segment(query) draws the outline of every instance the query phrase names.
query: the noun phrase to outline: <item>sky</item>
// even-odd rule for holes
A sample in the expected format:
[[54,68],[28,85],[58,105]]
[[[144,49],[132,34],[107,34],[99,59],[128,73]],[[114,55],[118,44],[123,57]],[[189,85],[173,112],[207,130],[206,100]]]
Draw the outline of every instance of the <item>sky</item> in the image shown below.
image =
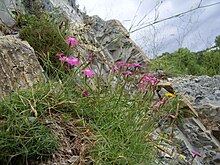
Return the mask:
[[[208,48],[214,45],[214,41],[216,36],[220,35],[220,0],[120,0],[116,1],[110,0],[77,0],[77,4],[79,5],[80,9],[85,11],[89,15],[97,15],[105,20],[114,19],[118,19],[131,33],[131,37],[147,54],[149,58],[151,58],[160,55],[164,52],[173,52],[181,47],[185,47],[195,52]],[[188,13],[180,17],[176,17],[151,25],[153,22],[162,20],[175,15],[198,7],[198,5],[203,6],[209,5],[217,3],[219,4],[211,6],[205,8],[201,8]]]

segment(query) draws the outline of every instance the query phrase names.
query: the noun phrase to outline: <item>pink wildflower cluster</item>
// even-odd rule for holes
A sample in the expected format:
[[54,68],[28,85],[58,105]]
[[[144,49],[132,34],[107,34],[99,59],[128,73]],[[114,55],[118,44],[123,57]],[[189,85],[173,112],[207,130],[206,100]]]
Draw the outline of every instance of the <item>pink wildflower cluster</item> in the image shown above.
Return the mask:
[[[73,56],[68,57],[63,55],[65,54],[63,53],[59,53],[61,54],[56,54],[56,56],[58,56],[60,61],[62,61],[66,62],[70,64],[70,66],[74,66],[76,65],[80,66],[81,64],[80,65],[80,60],[77,58]],[[86,68],[87,69],[80,70],[80,72],[84,72],[88,78],[89,77],[91,76],[95,73],[93,71]],[[69,41],[71,46],[75,46],[78,41],[74,38],[66,38],[66,41]]]
[[[59,60],[67,63],[72,67],[77,65],[79,68],[81,65],[79,58],[80,58],[79,54],[77,58],[73,56],[65,56],[64,53],[60,53],[55,55],[60,58],[59,59]],[[81,73],[85,73],[85,78],[88,77],[89,77],[95,74],[93,71],[84,67],[84,68],[80,70]],[[66,37],[66,41],[69,41],[69,43],[72,47],[76,45],[78,41],[74,38],[69,38],[71,37],[67,38]],[[83,97],[87,97],[89,94],[89,90],[85,89],[79,85],[80,89],[82,89],[82,95]],[[92,60],[92,55],[90,55],[89,57],[90,63]],[[87,59],[84,57],[83,59],[86,64],[87,60]]]
[[156,77],[151,75],[145,74],[142,79],[143,82],[151,82],[152,85],[154,85],[158,82],[157,81]]
[[95,73],[93,71],[88,69],[83,69],[85,70],[81,70],[80,72],[84,72],[85,73],[87,77],[89,77]]
[[78,41],[74,38],[72,38],[68,37],[67,39],[66,37],[66,41],[69,41],[71,46],[75,46]]
[[155,85],[156,85],[158,81],[157,81],[156,77],[151,75],[145,74],[144,75],[141,80],[139,84],[138,85],[140,88],[145,89],[148,87],[149,83],[154,86]]
[[57,56],[60,56],[59,60],[62,61],[64,61],[70,64],[70,66],[72,66],[76,65],[80,66],[80,62],[76,57],[72,56],[68,57],[62,55],[64,54],[57,54]]

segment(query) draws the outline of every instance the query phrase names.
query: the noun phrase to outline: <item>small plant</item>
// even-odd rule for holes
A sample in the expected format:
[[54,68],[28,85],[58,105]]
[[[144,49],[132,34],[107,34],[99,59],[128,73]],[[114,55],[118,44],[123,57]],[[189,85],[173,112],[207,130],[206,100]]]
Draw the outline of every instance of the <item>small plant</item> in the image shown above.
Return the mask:
[[[70,148],[67,153],[80,157],[75,163],[82,164],[154,164],[157,151],[164,152],[173,155],[161,147],[164,141],[172,141],[174,123],[179,116],[178,97],[170,94],[158,99],[156,94],[157,86],[159,80],[154,76],[150,74],[141,72],[141,65],[137,63],[123,62],[119,62],[108,64],[101,64],[98,71],[93,70],[94,63],[100,63],[95,57],[95,53],[88,55],[80,52],[83,46],[78,47],[80,41],[71,37],[67,37],[68,33],[68,22],[59,21],[56,16],[42,12],[34,12],[32,8],[31,14],[23,14],[17,15],[19,18],[18,26],[22,27],[19,35],[23,40],[27,40],[34,49],[42,66],[46,70],[50,77],[49,81],[45,84],[40,84],[27,91],[22,91],[13,94],[7,98],[3,99],[0,105],[0,120],[1,124],[0,129],[1,133],[0,140],[0,164],[21,164],[28,163],[32,160],[46,160],[50,156],[60,152],[64,134],[60,135],[55,128],[66,124],[74,118],[74,128],[69,126],[65,133],[68,144],[74,143],[79,148]],[[108,65],[109,70],[106,77],[102,71],[102,65]],[[153,135],[159,127],[162,131],[156,139]],[[75,129],[76,125],[84,129],[82,132]],[[172,129],[169,135],[167,130],[170,128]],[[54,116],[59,116],[56,122]]]
[[1,120],[0,131],[0,160],[1,164],[24,164],[28,160],[39,158],[39,159],[43,159],[47,157],[57,149],[58,143],[58,139],[51,131],[47,126],[43,124],[42,117],[46,112],[44,106],[41,102],[44,96],[42,91],[45,89],[41,88],[41,90],[36,93],[26,92],[13,93],[10,97],[1,100],[0,105],[0,116]]
[[[0,161],[4,163],[12,163],[21,164],[37,158],[46,159],[46,157],[59,151],[62,140],[58,138],[63,136],[59,135],[48,125],[44,123],[49,120],[54,122],[53,114],[59,114],[67,123],[74,116],[76,124],[85,129],[79,136],[83,136],[79,142],[86,144],[79,149],[74,149],[74,154],[80,157],[77,163],[112,164],[154,164],[157,150],[173,155],[161,147],[162,142],[172,140],[173,132],[167,133],[168,128],[173,128],[174,122],[178,117],[179,110],[177,104],[179,98],[174,95],[169,94],[159,99],[156,94],[157,85],[159,80],[152,75],[140,72],[141,65],[136,63],[122,62],[113,63],[108,66],[110,69],[106,80],[101,71],[93,71],[92,67],[95,60],[92,56],[87,56],[79,52],[77,48],[78,41],[74,38],[66,38],[65,41],[68,46],[68,51],[59,52],[53,55],[54,60],[61,64],[58,68],[52,67],[59,76],[49,80],[47,84],[40,84],[29,91],[20,91],[3,100],[0,107],[2,124],[1,125],[1,137],[0,139],[1,147]],[[78,136],[74,133],[68,134],[68,143],[73,143],[79,145]],[[151,137],[159,127],[162,130],[158,138]],[[175,115],[175,119],[170,122],[169,118]],[[59,123],[63,123],[61,118]]]
[[[79,118],[84,118],[93,130],[95,135],[95,142],[89,153],[91,156],[91,162],[98,164],[149,164],[154,163],[155,151],[154,147],[158,148],[158,142],[148,138],[148,135],[152,134],[159,125],[161,119],[166,120],[161,129],[165,131],[169,127],[174,128],[174,121],[168,121],[169,116],[178,116],[178,109],[177,104],[178,100],[174,94],[167,94],[164,98],[157,100],[156,92],[158,79],[152,75],[146,73],[144,74],[139,71],[142,66],[136,63],[122,62],[118,62],[111,64],[108,79],[103,79],[104,75],[95,73],[91,68],[94,59],[83,57],[78,51],[78,57],[75,57],[71,54],[66,55],[65,53],[58,54],[58,60],[62,61],[65,68],[68,68],[66,74],[70,75],[70,78],[74,79],[75,84],[82,95],[77,98],[75,108]],[[70,42],[73,52],[77,52],[77,41],[73,38],[67,38],[66,40]],[[171,138],[173,135],[173,131],[171,131]],[[175,103],[171,102],[175,99]],[[166,129],[164,129],[166,124],[167,124]]]
[[[69,46],[65,41],[66,36],[69,35],[69,22],[62,15],[56,16],[57,15],[53,13],[39,12],[38,12],[34,14],[36,15],[24,14],[20,14],[16,17],[19,21],[16,25],[21,27],[21,30],[19,34],[19,37],[24,40],[28,41],[28,42],[34,49],[39,60],[41,64],[48,74],[49,76],[57,74],[58,73],[54,73],[54,68],[59,68],[60,66],[60,62],[56,60],[54,55],[58,52],[62,52],[67,51],[69,50]],[[63,19],[59,18],[62,17]]]

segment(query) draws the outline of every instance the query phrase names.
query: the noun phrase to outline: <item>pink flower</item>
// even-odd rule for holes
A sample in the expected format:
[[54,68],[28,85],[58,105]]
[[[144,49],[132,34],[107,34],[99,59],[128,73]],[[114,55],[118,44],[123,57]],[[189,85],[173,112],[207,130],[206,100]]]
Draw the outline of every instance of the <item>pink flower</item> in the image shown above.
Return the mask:
[[122,72],[122,74],[127,75],[132,75],[133,73],[129,71],[124,71],[126,72]]
[[84,97],[88,96],[89,92],[88,90],[84,90],[82,94],[83,98]]
[[158,103],[160,104],[164,104],[164,101],[160,99],[158,99]]
[[112,67],[114,68],[111,70],[115,71],[119,69],[117,67]]
[[77,45],[75,44],[78,42],[75,38],[71,38],[69,37],[65,39],[67,40],[65,41],[70,41],[71,46]]
[[60,57],[61,57],[65,54],[63,53],[59,53],[59,54],[54,55]]
[[95,73],[93,71],[88,69],[83,69],[85,70],[81,70],[81,72],[85,72],[87,77],[89,77]]
[[158,82],[157,81],[156,79],[152,79],[151,82],[152,85],[154,85]]
[[118,66],[128,66],[128,63],[124,62],[116,62],[115,65]]
[[72,66],[76,65],[80,66],[80,61],[76,58],[72,56],[73,57],[66,58],[66,62],[68,63]]
[[94,54],[90,54],[89,56],[89,60],[92,61],[94,56],[92,55]]
[[176,118],[177,117],[171,114],[168,115],[168,116],[173,119],[174,119]]
[[139,83],[138,85],[141,89],[145,89],[145,85],[143,83]]
[[133,64],[128,64],[128,66],[141,67],[143,67],[138,63],[131,63]]
[[142,79],[143,82],[148,82],[152,80],[153,78],[154,80],[154,77],[150,75],[145,74]]
[[159,108],[159,106],[155,106],[157,105],[153,106],[152,110],[153,109],[154,110],[158,110]]
[[145,74],[143,78],[142,79],[143,82],[149,82],[150,81],[152,85],[154,85],[158,82],[157,81],[156,77],[149,75]]
[[197,152],[193,150],[191,151],[194,155],[195,156],[201,157],[201,155]]
[[58,59],[61,61],[65,61],[67,57],[65,56],[61,57]]

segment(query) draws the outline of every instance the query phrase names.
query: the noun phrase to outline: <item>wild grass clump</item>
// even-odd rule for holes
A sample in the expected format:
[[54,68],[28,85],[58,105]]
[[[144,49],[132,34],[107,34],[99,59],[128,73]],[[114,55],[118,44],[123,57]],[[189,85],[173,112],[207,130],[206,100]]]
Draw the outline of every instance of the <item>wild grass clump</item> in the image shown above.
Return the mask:
[[[63,65],[68,71],[64,72],[71,77],[68,78],[74,80],[74,85],[70,84],[72,87],[78,94],[74,99],[76,103],[73,105],[77,115],[88,123],[95,135],[93,138],[93,146],[89,151],[90,161],[96,164],[150,164],[154,163],[156,155],[155,147],[158,145],[158,141],[152,140],[152,135],[157,128],[160,127],[160,123],[166,124],[166,129],[173,126],[175,119],[170,122],[170,116],[177,118],[177,105],[173,106],[174,94],[169,94],[163,98],[158,98],[156,94],[157,84],[159,81],[155,76],[145,73],[140,72],[142,66],[138,63],[120,62],[112,63],[109,67],[110,69],[108,73],[104,73],[100,71],[95,72],[92,70],[94,61],[96,60],[93,55],[88,56],[84,56],[77,51],[77,40],[73,38],[67,38],[73,50],[72,54],[61,53],[57,55],[57,60],[63,61]],[[73,56],[77,52],[78,57]],[[170,135],[170,139],[174,136]],[[66,86],[68,81],[65,81]]]
[[[49,80],[46,84],[40,84],[32,88],[32,90],[15,93],[2,100],[0,108],[1,120],[1,150],[0,159],[3,163],[20,164],[28,162],[32,159],[44,159],[44,157],[50,155],[60,148],[61,140],[56,132],[52,131],[49,123],[53,123],[53,118],[51,113],[57,113],[67,120],[73,116],[83,121],[80,125],[87,126],[86,130],[81,135],[86,136],[82,142],[90,143],[89,147],[81,147],[77,152],[80,159],[76,162],[88,164],[90,163],[99,164],[154,164],[157,150],[161,145],[168,128],[172,128],[178,115],[178,110],[177,105],[173,106],[174,94],[169,94],[159,99],[156,94],[157,84],[159,81],[155,76],[145,73],[140,73],[141,64],[136,63],[120,62],[109,64],[110,72],[93,71],[93,62],[97,60],[93,54],[87,56],[77,51],[77,47],[78,41],[73,38],[66,38],[67,42],[72,50],[72,52],[58,52],[53,58],[61,63],[59,68],[51,66],[55,73],[61,75]],[[155,130],[162,126],[164,131],[160,133],[159,140],[154,138]],[[73,132],[72,138],[67,138],[72,143],[77,142],[77,136]],[[173,139],[172,131],[165,138]],[[73,56],[77,53],[77,57]]]
[[[1,133],[0,138],[0,163],[5,164],[21,164],[28,163],[32,160],[43,160],[52,155],[61,148],[62,140],[58,134],[50,125],[54,123],[59,124],[64,122],[55,122],[52,113],[56,113],[61,116],[60,120],[69,120],[73,116],[83,122],[78,124],[87,129],[79,136],[85,136],[85,138],[81,138],[80,142],[90,143],[89,148],[79,144],[79,148],[76,153],[71,147],[72,155],[80,157],[75,163],[82,164],[155,164],[156,153],[158,148],[161,152],[165,152],[160,146],[166,138],[172,140],[172,129],[177,117],[179,113],[177,103],[178,99],[172,94],[159,98],[156,96],[157,85],[159,81],[156,77],[150,74],[141,72],[141,65],[137,63],[119,62],[108,64],[104,63],[100,64],[94,52],[90,54],[81,53],[82,46],[78,50],[78,41],[74,38],[65,38],[68,33],[68,23],[57,21],[57,17],[46,13],[38,12],[32,15],[18,15],[20,21],[19,24],[22,28],[20,32],[20,36],[23,40],[27,40],[35,50],[42,65],[49,75],[51,79],[45,84],[39,84],[27,91],[21,91],[12,94],[1,101],[0,108],[0,129]],[[68,137],[69,143],[78,143],[79,138],[73,130],[77,128],[74,128],[67,133]],[[157,138],[153,137],[159,127],[161,130]],[[108,72],[102,70],[103,65],[109,65],[105,68],[110,68]],[[94,66],[99,64],[98,69],[94,70]],[[167,131],[170,127],[171,131]]]
[[1,100],[0,107],[0,113],[1,123],[0,128],[1,132],[0,137],[0,160],[1,164],[25,164],[26,160],[34,159],[38,158],[39,159],[43,158],[49,155],[56,150],[58,144],[58,140],[56,136],[52,134],[50,129],[45,125],[42,120],[42,116],[46,113],[45,105],[43,105],[43,99],[42,101],[44,90],[42,87],[40,93],[24,92],[15,93],[8,97]]
[[51,54],[52,55],[56,54],[57,52],[61,52],[68,49],[68,45],[65,41],[64,39],[68,33],[67,29],[68,27],[68,22],[66,22],[61,25],[62,22],[56,22],[56,18],[51,18],[50,14],[46,13],[44,13],[39,16],[30,15],[24,16],[20,16],[26,19],[24,25],[22,25],[22,28],[19,34],[19,37],[24,40],[28,41],[28,42],[34,49],[36,51],[39,53]]
[[52,113],[60,113],[65,114],[77,116],[74,108],[72,105],[76,103],[72,100],[78,96],[74,89],[71,85],[75,85],[72,79],[68,79],[68,83],[66,85],[52,81],[45,84],[40,84],[35,86],[29,90],[16,92],[2,99],[0,103],[0,133],[0,164],[22,164],[28,163],[33,164],[37,162],[41,162],[51,157],[51,154],[58,150],[60,146],[60,139],[58,138],[58,134],[51,129],[51,127],[55,122]]

